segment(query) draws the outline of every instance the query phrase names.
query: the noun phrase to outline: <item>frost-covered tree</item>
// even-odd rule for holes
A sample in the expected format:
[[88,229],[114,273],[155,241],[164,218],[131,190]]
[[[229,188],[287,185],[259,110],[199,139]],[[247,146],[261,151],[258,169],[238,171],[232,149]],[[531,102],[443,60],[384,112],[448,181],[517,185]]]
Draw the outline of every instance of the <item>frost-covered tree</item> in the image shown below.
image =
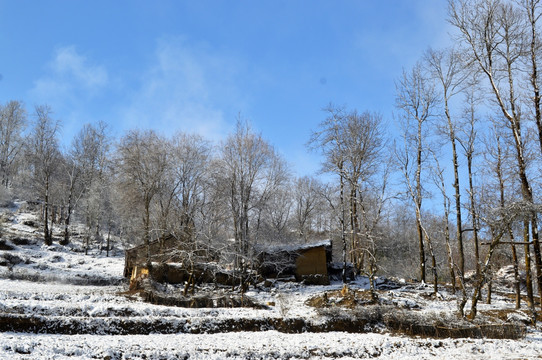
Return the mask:
[[159,193],[162,179],[166,172],[168,164],[168,154],[165,148],[167,144],[165,139],[151,130],[143,131],[131,130],[120,140],[118,147],[117,170],[119,174],[119,182],[122,187],[122,193],[126,206],[133,206],[139,214],[141,222],[142,239],[147,248],[147,264],[150,268],[151,258],[150,250],[151,232],[151,205]]
[[235,266],[241,277],[241,285],[244,289],[247,284],[247,271],[254,254],[254,247],[258,242],[253,222],[258,211],[267,204],[272,195],[288,178],[287,168],[284,160],[280,157],[272,146],[259,134],[253,131],[248,123],[238,120],[235,132],[228,137],[221,147],[219,155],[213,170],[213,181],[223,199],[228,205],[229,217],[235,245]]
[[95,186],[101,179],[105,170],[109,148],[109,141],[106,135],[106,125],[100,122],[98,125],[86,124],[74,138],[70,148],[65,155],[64,170],[65,180],[64,203],[65,207],[64,226],[64,234],[63,243],[66,244],[70,242],[70,225],[73,213],[82,199],[86,204],[83,208],[88,229],[90,230],[93,217],[90,211],[89,201],[97,194],[90,193],[94,190],[105,189],[101,186]]
[[17,167],[17,163],[21,155],[24,142],[22,134],[26,127],[27,123],[27,116],[26,111],[23,105],[20,101],[10,101],[0,107],[0,166],[1,182],[6,188],[10,186],[14,175],[16,175]]
[[426,281],[426,262],[424,234],[422,219],[422,204],[425,196],[423,185],[423,171],[427,169],[426,162],[428,156],[427,149],[427,141],[429,121],[435,114],[435,109],[438,99],[434,84],[430,81],[420,61],[409,71],[404,70],[402,76],[396,85],[396,106],[399,111],[398,115],[402,123],[404,143],[404,150],[397,151],[397,159],[405,181],[407,195],[411,200],[415,208],[418,246],[419,250],[420,281]]
[[52,111],[50,107],[46,105],[42,105],[35,108],[35,120],[32,131],[27,140],[26,155],[27,160],[32,172],[32,186],[36,193],[43,202],[44,240],[47,245],[52,245],[52,229],[49,225],[49,217],[51,209],[50,192],[55,173],[57,171],[61,156],[58,145],[58,135],[60,123],[52,118]]

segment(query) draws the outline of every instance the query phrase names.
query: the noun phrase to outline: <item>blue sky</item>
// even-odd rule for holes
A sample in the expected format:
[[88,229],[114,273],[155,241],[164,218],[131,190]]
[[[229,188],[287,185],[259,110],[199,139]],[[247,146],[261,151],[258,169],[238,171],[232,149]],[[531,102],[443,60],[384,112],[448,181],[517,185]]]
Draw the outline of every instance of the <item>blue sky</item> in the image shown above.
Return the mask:
[[247,119],[290,162],[295,173],[302,175],[314,173],[319,168],[318,159],[306,150],[305,143],[325,114],[320,110],[330,102],[352,108],[379,112],[393,127],[395,84],[403,69],[412,66],[429,46],[439,48],[447,46],[450,27],[446,21],[447,0],[267,1],[180,1],[120,1],[82,0],[14,1],[0,0],[0,102],[22,99],[31,114],[35,104],[49,104],[63,125],[63,138],[66,144],[85,123],[103,121],[109,124],[112,135],[118,137],[131,128],[152,128],[168,136],[178,130],[198,133],[218,143],[233,129],[238,114]]

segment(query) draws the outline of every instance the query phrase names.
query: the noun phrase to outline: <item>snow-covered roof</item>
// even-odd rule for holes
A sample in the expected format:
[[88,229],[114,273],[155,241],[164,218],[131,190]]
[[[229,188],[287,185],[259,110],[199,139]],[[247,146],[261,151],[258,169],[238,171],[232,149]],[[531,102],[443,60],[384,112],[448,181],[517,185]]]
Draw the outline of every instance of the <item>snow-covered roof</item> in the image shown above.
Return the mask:
[[266,252],[279,252],[284,251],[289,252],[293,252],[311,249],[321,247],[331,247],[331,239],[326,240],[322,240],[317,242],[305,243],[284,244],[267,246],[263,245],[257,248],[259,251]]

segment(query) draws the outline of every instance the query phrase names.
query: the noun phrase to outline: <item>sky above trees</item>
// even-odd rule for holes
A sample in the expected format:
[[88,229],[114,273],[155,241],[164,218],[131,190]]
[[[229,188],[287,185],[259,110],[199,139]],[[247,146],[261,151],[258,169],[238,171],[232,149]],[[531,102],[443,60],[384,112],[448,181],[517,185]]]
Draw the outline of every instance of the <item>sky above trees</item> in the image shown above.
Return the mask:
[[0,103],[21,99],[29,109],[35,105],[49,104],[55,118],[61,120],[63,138],[66,146],[85,123],[106,122],[117,138],[130,129],[153,129],[168,136],[177,130],[196,133],[215,141],[224,140],[234,129],[239,113],[284,155],[298,175],[313,174],[320,166],[318,156],[307,152],[305,145],[311,133],[326,116],[322,109],[331,102],[364,111],[379,112],[393,132],[394,125],[395,83],[404,69],[411,67],[429,46],[439,48],[448,45],[450,28],[446,20],[447,4],[446,0],[312,1],[48,1],[0,1],[0,44],[3,54],[0,58]]

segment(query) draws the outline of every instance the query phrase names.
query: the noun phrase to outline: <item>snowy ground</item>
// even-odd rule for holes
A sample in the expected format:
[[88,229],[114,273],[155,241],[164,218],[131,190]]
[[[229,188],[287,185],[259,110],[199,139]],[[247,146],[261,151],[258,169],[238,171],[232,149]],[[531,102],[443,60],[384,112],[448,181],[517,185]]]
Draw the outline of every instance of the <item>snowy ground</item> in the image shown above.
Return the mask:
[[75,335],[69,336],[55,335],[8,333],[0,334],[0,359],[70,359],[76,357],[90,359],[222,359],[226,358],[243,359],[366,359],[370,358],[395,359],[542,359],[541,337],[532,335],[521,341],[501,340],[467,339],[453,340],[415,339],[379,334],[319,333],[285,334],[273,331],[266,332],[235,332],[203,335],[199,334],[112,336],[88,335]]
[[[56,245],[47,248],[38,242],[13,246],[13,250],[0,250],[0,318],[5,319],[27,318],[64,324],[65,328],[75,327],[80,333],[69,335],[45,333],[48,328],[38,328],[32,333],[0,332],[0,359],[221,359],[226,358],[249,359],[318,359],[337,358],[342,359],[365,358],[400,359],[542,359],[542,331],[530,327],[525,338],[518,340],[412,338],[383,332],[358,334],[341,332],[286,334],[267,330],[252,332],[237,331],[200,334],[190,333],[193,328],[205,323],[208,330],[219,321],[272,318],[303,318],[318,322],[320,316],[316,310],[306,304],[306,300],[325,291],[341,289],[341,284],[305,287],[294,283],[284,283],[268,289],[251,289],[247,295],[263,304],[275,304],[266,309],[232,308],[204,309],[191,309],[148,304],[138,298],[122,295],[128,285],[122,279],[124,259],[120,256],[109,257],[95,252],[85,256],[76,245],[67,248]],[[381,293],[382,298],[398,307],[438,315],[453,311],[455,303],[452,295],[442,292],[443,300],[435,301],[428,298],[429,288],[417,285],[403,287]],[[169,329],[181,329],[175,334],[115,335],[115,324],[131,321],[144,327],[159,324]],[[39,236],[32,227],[23,224],[23,218],[29,220],[29,214],[14,214],[7,225],[9,232],[31,239]],[[492,305],[481,305],[480,310],[512,308],[513,304],[504,297],[496,297]],[[350,286],[352,290],[367,288],[367,283],[362,279]]]

